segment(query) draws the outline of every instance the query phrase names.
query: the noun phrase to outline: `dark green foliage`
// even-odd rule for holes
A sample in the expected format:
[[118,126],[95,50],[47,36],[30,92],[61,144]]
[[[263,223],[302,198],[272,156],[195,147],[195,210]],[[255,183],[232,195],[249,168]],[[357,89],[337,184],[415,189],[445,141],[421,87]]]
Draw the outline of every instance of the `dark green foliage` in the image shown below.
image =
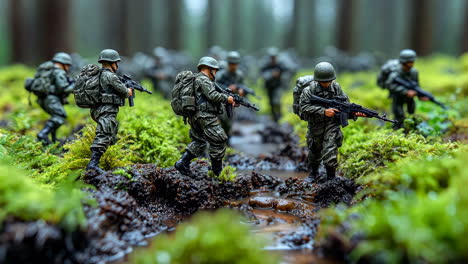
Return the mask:
[[130,258],[132,263],[137,264],[145,264],[149,263],[160,264],[212,264],[219,263],[248,264],[279,263],[275,255],[262,249],[266,243],[257,236],[252,236],[247,225],[241,223],[241,218],[236,214],[231,211],[221,209],[214,214],[206,212],[199,213],[192,218],[190,222],[185,222],[178,226],[174,235],[170,235],[164,234],[157,237],[149,248],[139,250],[132,254]]
[[208,176],[211,177],[216,178],[220,181],[223,182],[234,181],[234,180],[237,176],[236,172],[236,168],[235,168],[231,166],[225,166],[219,176],[216,176],[211,170],[208,172]]

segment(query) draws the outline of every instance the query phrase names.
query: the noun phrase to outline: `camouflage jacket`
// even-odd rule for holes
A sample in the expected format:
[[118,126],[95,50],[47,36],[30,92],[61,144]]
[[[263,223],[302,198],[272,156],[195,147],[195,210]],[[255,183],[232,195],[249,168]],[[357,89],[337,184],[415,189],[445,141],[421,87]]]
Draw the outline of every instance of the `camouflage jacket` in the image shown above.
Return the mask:
[[125,100],[128,96],[128,91],[127,87],[123,84],[115,73],[106,68],[101,68],[100,83],[102,90],[103,88],[102,100],[103,104],[109,104],[121,106],[125,105]]
[[50,93],[57,96],[64,98],[68,96],[71,92],[73,92],[75,85],[67,75],[66,71],[56,66],[54,66],[54,68],[51,73],[50,78],[51,76],[51,83],[52,85]]
[[244,82],[244,76],[242,71],[238,69],[236,72],[231,72],[226,69],[222,69],[224,70],[219,71],[216,76],[216,81],[224,87],[227,87],[232,84],[243,84]]
[[199,73],[195,78],[195,90],[197,101],[197,116],[211,115],[213,114],[217,115],[222,113],[222,106],[226,103],[228,96],[218,91],[215,87],[214,82],[210,80],[210,78],[202,73]]
[[336,99],[336,97],[345,97],[347,102],[349,99],[346,94],[342,91],[341,87],[337,82],[333,81],[329,88],[323,88],[318,82],[314,81],[308,86],[304,89],[301,95],[300,100],[300,111],[304,116],[306,121],[316,124],[322,124],[332,122],[337,122],[336,118],[325,117],[325,107],[321,105],[312,103],[310,100],[311,95],[313,95],[328,99]]
[[403,70],[400,64],[396,71],[391,72],[386,82],[386,87],[388,87],[390,94],[391,97],[406,97],[406,94],[408,90],[407,88],[401,85],[394,83],[394,79],[398,77],[400,77],[404,79],[416,81],[418,83],[419,83],[418,72],[415,68],[413,68],[408,72],[403,71]]

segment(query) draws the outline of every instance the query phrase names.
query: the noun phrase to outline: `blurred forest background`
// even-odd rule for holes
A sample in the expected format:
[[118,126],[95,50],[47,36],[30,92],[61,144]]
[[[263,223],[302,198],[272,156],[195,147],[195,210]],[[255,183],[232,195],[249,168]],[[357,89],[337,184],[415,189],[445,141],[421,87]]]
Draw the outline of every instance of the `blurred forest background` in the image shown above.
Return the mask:
[[367,50],[386,57],[395,56],[403,48],[413,48],[421,55],[436,53],[458,55],[468,50],[468,0],[234,0],[65,0],[0,0],[0,65],[16,62],[34,64],[47,59],[56,51],[77,52],[86,57],[96,57],[102,48],[115,48],[123,55],[130,55],[138,51],[150,53],[155,46],[163,46],[170,49],[187,51],[195,57],[205,54],[207,49],[215,44],[227,49],[238,49],[245,53],[259,53],[264,47],[294,48],[300,56],[314,57],[319,56],[327,46],[334,46],[352,54]]

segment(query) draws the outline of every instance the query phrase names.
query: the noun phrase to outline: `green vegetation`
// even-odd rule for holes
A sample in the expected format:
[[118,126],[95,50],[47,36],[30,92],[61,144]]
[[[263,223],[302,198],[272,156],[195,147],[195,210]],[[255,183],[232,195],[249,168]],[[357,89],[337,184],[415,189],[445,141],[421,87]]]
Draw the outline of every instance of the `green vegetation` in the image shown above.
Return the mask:
[[252,236],[247,225],[241,223],[241,218],[236,214],[231,211],[225,210],[220,210],[215,213],[204,212],[196,214],[189,222],[185,222],[179,225],[175,234],[164,234],[157,237],[149,248],[138,250],[131,255],[130,259],[132,263],[139,264],[153,263],[158,264],[188,264],[203,263],[205,264],[214,263],[251,264],[278,263],[276,256],[261,249],[267,244],[257,236]]
[[26,171],[12,165],[13,161],[6,153],[3,148],[0,157],[0,208],[0,226],[7,216],[13,216],[24,221],[41,219],[50,223],[59,225],[69,231],[86,227],[86,219],[81,204],[84,202],[91,202],[87,198],[85,193],[81,192],[76,183],[71,180],[64,182],[56,188],[51,189],[46,185],[38,183],[28,176]]
[[208,176],[214,178],[215,178],[222,182],[232,182],[237,176],[236,172],[236,168],[235,168],[231,166],[225,166],[219,176],[216,176],[211,170],[208,172]]

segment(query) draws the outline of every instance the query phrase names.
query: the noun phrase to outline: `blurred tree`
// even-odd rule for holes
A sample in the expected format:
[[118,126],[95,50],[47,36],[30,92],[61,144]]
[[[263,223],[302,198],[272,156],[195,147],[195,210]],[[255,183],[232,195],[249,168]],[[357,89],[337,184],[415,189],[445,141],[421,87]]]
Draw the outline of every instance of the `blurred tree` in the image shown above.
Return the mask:
[[353,9],[354,1],[348,0],[339,0],[338,3],[338,17],[337,28],[336,47],[344,51],[349,52],[352,50],[352,35]]
[[240,10],[241,1],[236,0],[235,2],[231,0],[230,3],[230,21],[229,21],[231,25],[230,34],[230,42],[229,49],[234,50],[238,50],[240,47],[240,37],[242,34],[242,32],[240,24],[241,15]]
[[464,22],[462,25],[463,30],[461,32],[462,36],[461,53],[468,52],[468,35],[466,29],[466,28],[468,25],[468,2],[465,2],[464,5],[465,5],[464,9],[465,11],[464,18]]
[[9,20],[10,29],[11,55],[10,59],[12,63],[19,62],[27,62],[29,58],[28,58],[26,53],[27,49],[28,41],[27,43],[25,33],[26,22],[24,14],[24,10],[22,7],[23,0],[9,0],[10,15]]
[[215,41],[216,24],[215,15],[215,0],[207,0],[206,17],[205,23],[206,25],[204,29],[205,31],[205,35],[206,47],[207,49],[212,46],[216,44]]
[[411,9],[412,11],[410,23],[411,30],[410,31],[410,40],[411,46],[418,54],[423,56],[429,54],[432,50],[432,32],[433,26],[432,5],[432,1],[426,0],[411,0]]
[[69,52],[73,51],[73,42],[71,26],[71,17],[70,0],[44,0],[38,6],[38,21],[36,25],[39,29],[39,34],[41,37],[41,41],[37,43],[41,57],[48,58],[52,57],[56,52],[61,51]]
[[183,20],[183,16],[182,16],[184,8],[183,1],[181,0],[167,0],[168,13],[169,15],[167,27],[169,37],[168,42],[168,48],[177,50],[181,49],[182,45],[181,38]]
[[300,5],[302,1],[298,0],[293,0],[293,6],[292,17],[291,17],[288,29],[288,33],[286,35],[285,42],[284,44],[285,48],[297,48],[297,42],[300,20],[300,13],[301,7]]
[[153,28],[152,6],[153,2],[152,0],[133,0],[130,5],[128,10],[130,14],[129,25],[130,30],[128,31],[129,37],[129,48],[131,52],[139,51],[150,52],[153,47],[154,49],[154,44],[151,39],[154,31]]
[[116,50],[122,55],[129,55],[130,51],[129,49],[129,45],[128,10],[128,5],[130,2],[126,0],[101,0],[101,12],[103,21],[102,21],[104,28],[104,36],[102,36],[104,42],[105,48],[111,48]]

